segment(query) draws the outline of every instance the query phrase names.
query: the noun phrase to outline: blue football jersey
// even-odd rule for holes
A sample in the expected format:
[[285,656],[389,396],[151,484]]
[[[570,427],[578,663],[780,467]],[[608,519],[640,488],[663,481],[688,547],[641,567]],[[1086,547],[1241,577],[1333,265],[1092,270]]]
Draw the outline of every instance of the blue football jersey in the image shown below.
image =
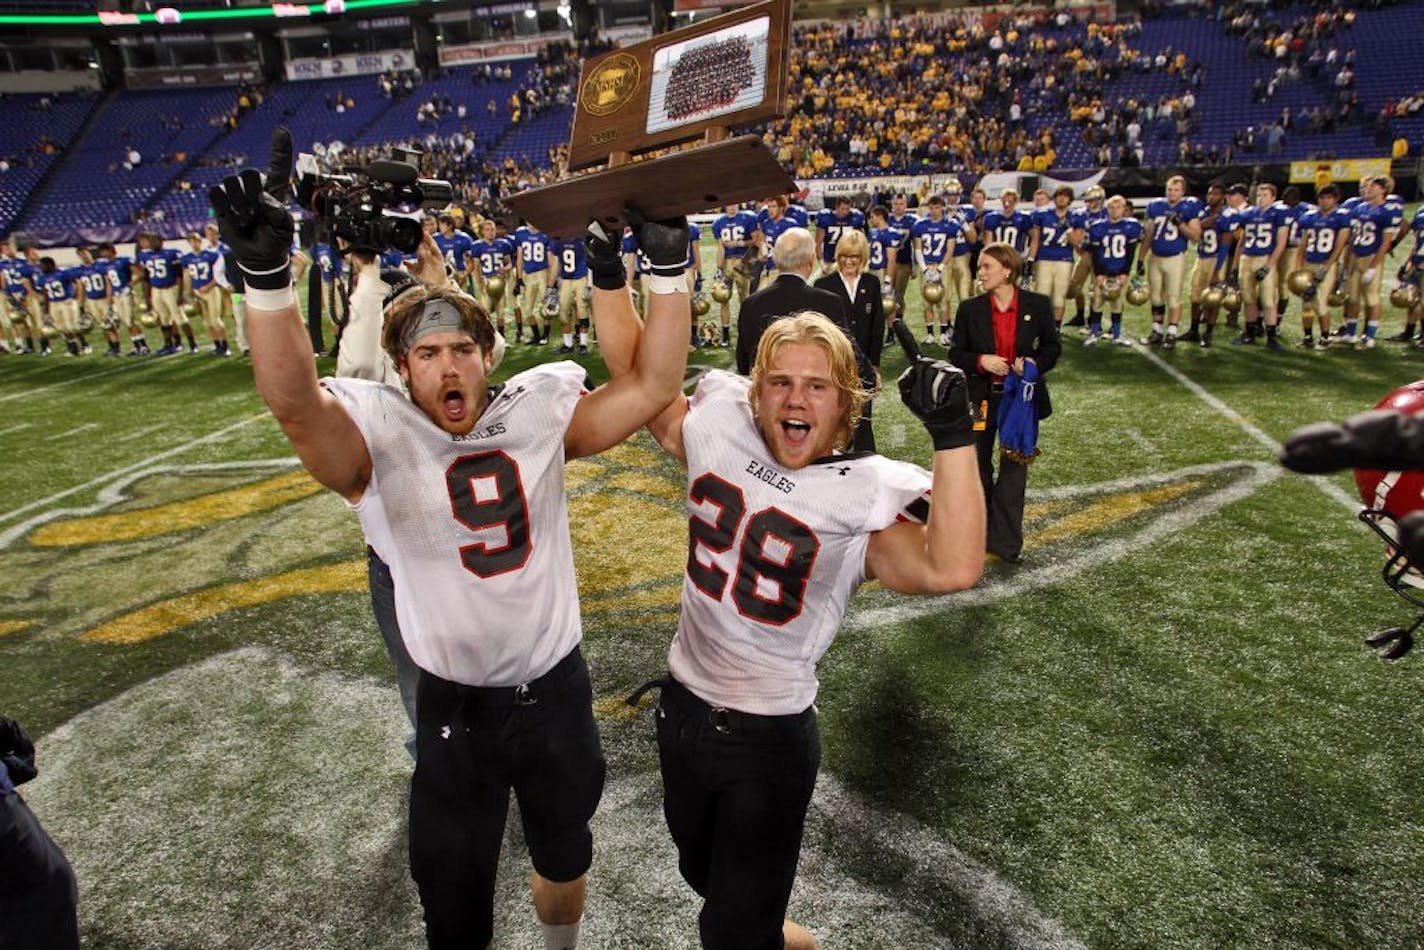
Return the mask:
[[895,252],[900,239],[899,233],[887,227],[885,228],[871,228],[869,235],[869,256],[868,269],[875,271],[882,271],[887,267]]
[[[719,242],[749,242],[753,240],[753,236],[759,228],[757,216],[751,212],[743,210],[731,215],[722,214],[712,224],[712,233]],[[724,258],[729,261],[744,257],[752,248],[748,246],[724,247]]]
[[1350,215],[1340,206],[1327,214],[1316,207],[1302,204],[1304,209],[1297,218],[1300,235],[1305,247],[1305,261],[1310,264],[1322,264],[1328,261],[1341,241],[1348,240],[1348,235],[1342,238],[1341,231],[1350,228]]
[[515,230],[514,238],[522,272],[526,274],[538,273],[548,269],[551,248],[549,236],[524,225]]
[[1164,198],[1156,199],[1149,203],[1146,214],[1148,220],[1153,223],[1154,231],[1150,248],[1153,256],[1170,257],[1185,253],[1188,246],[1188,239],[1177,222],[1172,220],[1174,214],[1182,222],[1199,220],[1205,216],[1205,207],[1199,199],[1184,196],[1174,206]]
[[581,280],[587,277],[588,271],[586,246],[582,238],[575,238],[557,242],[555,248],[558,257],[560,268],[560,280]]
[[99,259],[90,264],[81,264],[72,269],[85,297],[90,300],[97,300],[104,299],[108,293],[108,280],[106,262]]
[[887,228],[895,232],[900,243],[896,256],[896,263],[908,265],[913,262],[912,247],[909,238],[914,226],[920,218],[912,212],[908,211],[903,215],[898,217],[893,214],[889,215],[887,221]]
[[817,214],[816,223],[818,231],[824,235],[822,255],[825,263],[835,262],[835,251],[840,240],[852,231],[864,232],[866,228],[865,217],[859,209],[852,209],[845,218],[840,218],[830,209],[824,209]]
[[1402,207],[1387,201],[1378,206],[1363,202],[1356,206],[1352,216],[1351,249],[1357,259],[1371,257],[1377,253],[1385,240],[1402,221]]
[[1092,227],[1089,237],[1101,272],[1109,276],[1119,276],[1127,273],[1131,266],[1135,248],[1144,235],[1143,225],[1134,218],[1124,217],[1116,221],[1105,220]]
[[1047,261],[1072,261],[1074,251],[1070,238],[1073,232],[1082,228],[1082,213],[1070,211],[1061,218],[1055,208],[1046,208],[1032,214],[1033,226],[1039,233],[1038,260]]
[[1029,211],[1016,208],[1012,213],[1006,213],[1001,209],[988,211],[984,214],[982,231],[987,241],[1007,244],[1021,253],[1026,250],[1032,226],[1032,217]]
[[1274,250],[1283,230],[1288,226],[1283,205],[1276,204],[1264,209],[1253,206],[1243,209],[1238,216],[1238,222],[1240,229],[1241,252],[1244,257],[1268,257]]
[[918,244],[925,266],[940,265],[963,236],[963,229],[958,220],[945,217],[938,221],[926,217],[917,222],[912,230],[912,237]]

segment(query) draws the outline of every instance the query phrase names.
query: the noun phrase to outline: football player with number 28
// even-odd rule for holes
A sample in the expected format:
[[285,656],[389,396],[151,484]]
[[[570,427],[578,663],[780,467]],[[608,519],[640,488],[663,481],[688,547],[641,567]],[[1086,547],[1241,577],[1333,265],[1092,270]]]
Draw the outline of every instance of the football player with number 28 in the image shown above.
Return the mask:
[[802,313],[771,323],[760,340],[750,378],[711,370],[690,398],[679,395],[649,428],[662,446],[687,467],[690,542],[677,632],[670,649],[667,676],[639,690],[661,686],[656,723],[664,790],[664,812],[685,879],[704,900],[698,921],[704,948],[815,947],[814,937],[785,917],[821,751],[816,722],[816,663],[834,638],[854,590],[871,578],[902,594],[936,594],[971,588],[982,574],[985,518],[965,375],[948,362],[923,358],[902,321],[894,325],[911,363],[898,383],[905,403],[925,424],[934,447],[933,472],[871,453],[847,453],[864,398],[852,344],[840,328],[821,314]]
[[682,272],[689,237],[685,220],[634,223],[653,266],[648,324],[640,331],[618,267],[610,283],[596,278],[593,309],[601,341],[622,356],[609,382],[591,391],[583,368],[569,361],[541,364],[493,387],[489,380],[495,336],[489,317],[473,299],[451,289],[414,291],[389,314],[382,341],[409,391],[362,379],[317,379],[306,331],[292,289],[289,254],[294,221],[287,208],[292,136],[278,128],[267,178],[248,168],[210,191],[214,214],[244,277],[255,383],[309,473],[345,500],[391,569],[401,637],[417,667],[417,762],[410,793],[410,865],[424,910],[427,940],[432,947],[484,947],[492,940],[494,885],[511,790],[516,795],[531,861],[533,900],[548,947],[576,946],[593,847],[589,823],[602,793],[605,765],[593,716],[590,680],[579,648],[582,632],[569,529],[564,463],[612,447],[654,418],[680,392],[689,304]]

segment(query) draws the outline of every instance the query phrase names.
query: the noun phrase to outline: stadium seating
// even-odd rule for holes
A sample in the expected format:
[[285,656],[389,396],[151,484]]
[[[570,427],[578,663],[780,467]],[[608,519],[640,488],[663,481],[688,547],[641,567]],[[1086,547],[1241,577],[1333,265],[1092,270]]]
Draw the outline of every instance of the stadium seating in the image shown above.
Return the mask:
[[[10,163],[10,170],[0,176],[0,235],[8,231],[47,172],[64,157],[66,151],[101,97],[96,93],[71,94],[43,96],[39,94],[13,95],[0,98],[0,127],[5,129],[4,139],[0,144],[0,155]],[[47,141],[53,143],[54,149],[48,152],[41,149],[41,144]],[[49,108],[41,110],[41,99],[50,100]]]
[[[105,227],[132,223],[134,214],[174,180],[194,158],[209,148],[224,132],[222,121],[236,99],[236,89],[128,90],[109,102],[83,136],[65,151],[64,160],[39,196],[37,206],[19,223],[26,229],[44,230],[77,227]],[[130,148],[137,150],[143,160],[133,168],[125,168],[125,151]]]

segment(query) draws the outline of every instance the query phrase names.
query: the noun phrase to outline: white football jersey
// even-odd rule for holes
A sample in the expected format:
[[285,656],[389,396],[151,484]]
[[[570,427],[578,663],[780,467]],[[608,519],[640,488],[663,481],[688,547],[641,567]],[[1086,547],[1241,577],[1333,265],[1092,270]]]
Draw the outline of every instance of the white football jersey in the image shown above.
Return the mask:
[[370,483],[354,508],[370,543],[391,568],[401,634],[415,664],[444,679],[475,686],[514,686],[533,680],[549,670],[580,642],[582,633],[564,483],[564,437],[579,398],[587,392],[585,370],[571,361],[538,366],[515,376],[495,391],[471,433],[457,437],[441,429],[397,388],[359,379],[323,379],[322,385],[337,396],[362,433],[374,464]]
[[870,453],[832,456],[792,471],[777,465],[757,428],[747,398],[749,379],[715,370],[706,375],[693,396],[681,430],[688,464],[689,557],[682,592],[679,626],[669,654],[669,672],[693,692],[711,704],[763,715],[792,715],[812,705],[819,687],[814,667],[835,636],[851,595],[865,578],[865,557],[870,534],[902,520],[925,521],[931,477],[923,468]]

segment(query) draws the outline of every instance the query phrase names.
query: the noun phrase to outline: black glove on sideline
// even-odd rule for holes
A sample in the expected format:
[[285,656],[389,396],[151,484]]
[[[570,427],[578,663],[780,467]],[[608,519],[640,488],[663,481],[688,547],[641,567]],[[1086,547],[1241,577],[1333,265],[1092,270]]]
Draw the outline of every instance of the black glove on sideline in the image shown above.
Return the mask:
[[903,402],[925,425],[936,451],[963,447],[974,443],[973,417],[967,395],[967,380],[964,373],[949,362],[919,357],[900,375],[898,383]]

